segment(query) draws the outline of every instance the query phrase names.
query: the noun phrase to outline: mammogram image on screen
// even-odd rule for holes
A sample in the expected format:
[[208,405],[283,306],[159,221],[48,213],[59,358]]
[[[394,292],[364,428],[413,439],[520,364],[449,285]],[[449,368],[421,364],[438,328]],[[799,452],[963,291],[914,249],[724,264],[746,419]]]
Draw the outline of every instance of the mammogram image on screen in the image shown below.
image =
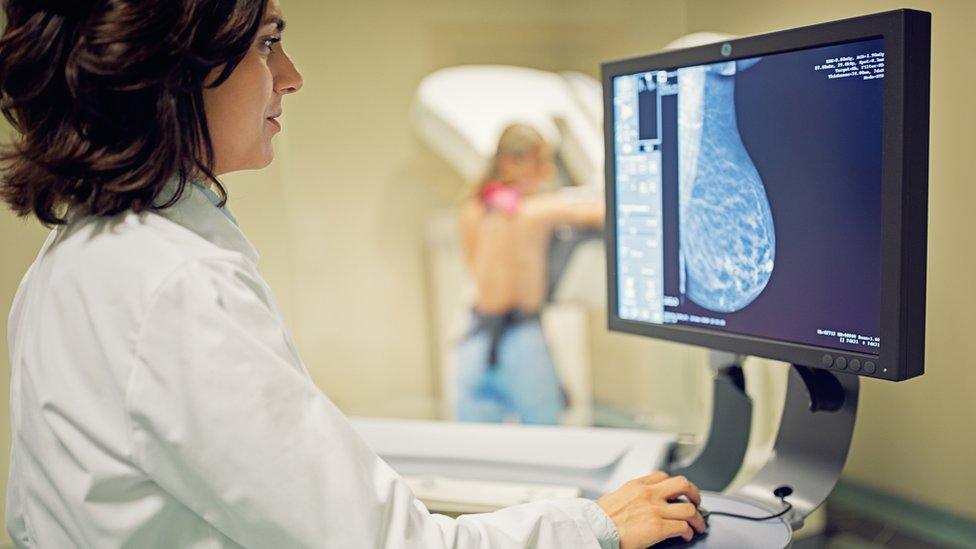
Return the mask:
[[736,74],[761,60],[753,59],[746,62],[730,62],[679,69],[678,117],[679,121],[679,182],[680,258],[686,296],[699,305],[714,312],[732,312],[744,308],[762,292],[769,280],[775,265],[775,229],[771,210],[762,179],[740,137],[733,100]]
[[867,40],[700,65],[653,68],[612,78],[612,151],[617,315],[620,319],[655,324],[674,324],[819,346],[876,353],[880,348],[881,212],[884,39]]

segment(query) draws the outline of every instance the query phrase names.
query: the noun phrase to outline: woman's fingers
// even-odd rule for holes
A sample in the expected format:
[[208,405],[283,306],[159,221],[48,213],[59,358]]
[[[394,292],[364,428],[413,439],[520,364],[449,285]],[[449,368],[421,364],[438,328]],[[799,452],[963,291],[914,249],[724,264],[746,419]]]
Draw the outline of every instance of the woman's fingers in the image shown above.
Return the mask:
[[662,521],[662,529],[666,539],[680,536],[686,541],[691,541],[694,535],[694,532],[691,526],[686,522],[682,520],[666,520],[668,519]]
[[658,483],[654,487],[655,496],[664,501],[673,500],[678,498],[684,496],[697,507],[701,502],[701,497],[698,489],[686,478],[682,476],[678,476],[669,478]]
[[680,520],[687,522],[698,534],[703,533],[706,529],[706,525],[704,519],[692,503],[679,503],[667,504],[663,509],[660,516],[665,519]]

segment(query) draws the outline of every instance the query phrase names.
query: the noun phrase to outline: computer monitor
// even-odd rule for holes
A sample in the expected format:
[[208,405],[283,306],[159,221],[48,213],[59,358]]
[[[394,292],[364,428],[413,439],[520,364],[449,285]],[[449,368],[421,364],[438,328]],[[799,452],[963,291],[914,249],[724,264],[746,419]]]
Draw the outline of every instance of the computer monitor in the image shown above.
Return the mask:
[[929,88],[930,14],[910,10],[899,10],[604,64],[609,325],[611,329],[836,371],[898,381],[924,373]]

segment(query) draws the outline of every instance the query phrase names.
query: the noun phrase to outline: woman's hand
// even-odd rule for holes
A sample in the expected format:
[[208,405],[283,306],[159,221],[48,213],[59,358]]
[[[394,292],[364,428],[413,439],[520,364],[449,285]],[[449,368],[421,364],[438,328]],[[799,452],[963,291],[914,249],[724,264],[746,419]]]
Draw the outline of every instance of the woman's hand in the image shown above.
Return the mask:
[[[670,477],[661,471],[629,481],[617,490],[599,499],[597,503],[613,521],[619,533],[621,549],[643,549],[666,539],[680,536],[689,542],[695,533],[704,533],[706,526],[697,508],[701,501],[698,489],[683,476]],[[683,496],[688,500],[669,503]]]

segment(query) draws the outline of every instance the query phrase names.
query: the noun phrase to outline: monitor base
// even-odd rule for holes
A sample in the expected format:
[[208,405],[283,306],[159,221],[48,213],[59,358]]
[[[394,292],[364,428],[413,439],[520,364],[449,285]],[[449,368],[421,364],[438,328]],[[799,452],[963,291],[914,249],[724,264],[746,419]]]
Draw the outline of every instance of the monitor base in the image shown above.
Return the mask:
[[[766,462],[750,482],[729,495],[773,510],[783,506],[776,493],[790,492],[786,499],[794,507],[784,518],[794,529],[802,526],[804,519],[825,501],[836,484],[847,458],[855,423],[859,389],[859,376],[796,365],[791,365],[782,417],[774,445]],[[717,390],[709,439],[690,463],[671,467],[672,474],[683,474],[706,489],[723,490],[739,470],[749,436],[752,405],[745,394],[737,395],[719,375],[716,382]],[[738,458],[738,462],[732,464],[723,450]],[[722,436],[711,440],[719,432]]]
[[766,463],[753,479],[734,494],[773,509],[780,507],[780,498],[773,493],[787,487],[792,493],[787,499],[794,507],[786,517],[794,528],[802,526],[804,519],[825,501],[836,484],[846,461],[855,424],[859,387],[859,376],[794,365],[790,369],[782,418],[775,443]]
[[[710,515],[708,530],[703,536],[697,536],[689,543],[680,538],[673,538],[652,546],[652,549],[676,548],[719,549],[781,549],[788,546],[791,542],[793,530],[785,517],[772,518],[764,521],[755,521],[719,515]],[[705,491],[702,495],[702,506],[712,512],[724,512],[757,517],[769,516],[778,512],[782,506],[768,508],[746,499]]]

